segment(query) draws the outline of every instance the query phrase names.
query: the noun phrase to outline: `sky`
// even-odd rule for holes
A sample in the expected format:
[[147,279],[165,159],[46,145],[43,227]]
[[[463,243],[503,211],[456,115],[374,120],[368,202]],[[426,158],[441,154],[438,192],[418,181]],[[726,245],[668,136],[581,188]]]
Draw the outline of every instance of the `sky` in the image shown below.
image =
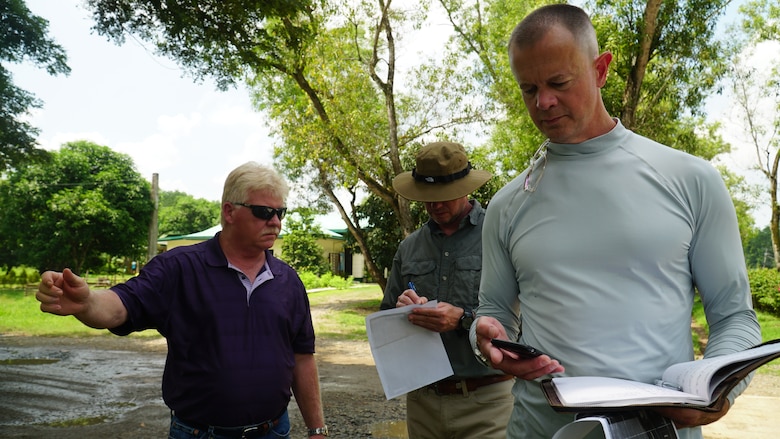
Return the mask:
[[11,67],[16,85],[31,92],[44,102],[43,108],[33,112],[30,122],[41,130],[38,140],[44,149],[53,150],[68,141],[86,139],[131,156],[140,174],[150,182],[154,173],[158,173],[160,189],[168,191],[179,190],[200,198],[220,201],[223,181],[231,170],[249,160],[271,164],[273,145],[263,115],[253,109],[246,89],[218,91],[212,80],[198,85],[171,60],[156,56],[138,41],[129,37],[122,47],[91,31],[92,20],[77,0],[27,0],[27,7],[35,14],[49,20],[49,35],[65,49],[72,70],[69,76],[52,76],[29,63]]
[[[210,79],[198,84],[177,66],[174,60],[158,57],[143,43],[130,37],[120,46],[91,31],[92,19],[79,0],[25,0],[29,10],[49,21],[49,36],[65,49],[72,72],[68,75],[51,76],[29,63],[9,65],[16,85],[32,93],[43,102],[43,108],[34,110],[28,121],[40,130],[38,141],[46,150],[56,150],[64,143],[76,140],[88,140],[128,155],[133,159],[139,173],[149,181],[158,173],[160,190],[185,192],[197,198],[220,201],[223,182],[228,173],[240,164],[251,160],[271,165],[274,141],[271,137],[265,117],[253,109],[248,91],[243,88],[219,91]],[[724,120],[723,137],[734,145],[734,152],[720,161],[757,184],[763,178],[751,169],[755,161],[755,152],[748,148],[728,96],[712,98],[708,106],[709,120]],[[435,52],[445,36],[441,27],[434,26],[430,35],[417,39],[425,46],[418,49],[427,53]],[[770,44],[761,48],[750,62],[763,65],[780,54],[780,46]],[[762,227],[769,223],[769,210],[763,207],[754,212],[757,226]],[[335,213],[323,220],[325,228],[342,228],[343,224]],[[730,7],[733,14],[740,1]]]

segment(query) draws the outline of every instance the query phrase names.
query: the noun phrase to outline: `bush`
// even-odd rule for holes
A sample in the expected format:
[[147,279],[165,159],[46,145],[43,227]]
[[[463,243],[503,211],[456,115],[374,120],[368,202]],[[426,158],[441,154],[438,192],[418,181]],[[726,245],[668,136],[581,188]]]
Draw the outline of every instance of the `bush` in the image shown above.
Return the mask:
[[776,269],[762,268],[748,269],[748,273],[753,300],[754,309],[780,316],[780,273]]
[[6,271],[0,270],[0,285],[7,287],[16,287],[23,286],[27,284],[36,283],[40,282],[40,275],[36,269],[28,266],[19,266],[10,268]]
[[329,287],[339,289],[345,289],[349,287],[353,284],[353,277],[343,278],[331,273],[327,273],[321,276],[318,276],[314,273],[306,271],[300,271],[298,274],[307,290]]

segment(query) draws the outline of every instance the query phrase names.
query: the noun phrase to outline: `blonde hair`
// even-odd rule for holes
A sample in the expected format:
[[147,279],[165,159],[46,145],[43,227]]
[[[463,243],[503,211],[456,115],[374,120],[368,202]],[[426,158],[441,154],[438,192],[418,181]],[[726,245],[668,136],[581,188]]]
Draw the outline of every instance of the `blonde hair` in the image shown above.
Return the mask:
[[[222,197],[222,205],[226,202],[246,202],[246,198],[250,192],[257,191],[264,191],[269,193],[276,197],[281,198],[286,204],[286,199],[289,193],[289,187],[283,177],[273,168],[250,161],[234,169],[225,180]],[[221,218],[222,224],[224,226],[224,218]]]

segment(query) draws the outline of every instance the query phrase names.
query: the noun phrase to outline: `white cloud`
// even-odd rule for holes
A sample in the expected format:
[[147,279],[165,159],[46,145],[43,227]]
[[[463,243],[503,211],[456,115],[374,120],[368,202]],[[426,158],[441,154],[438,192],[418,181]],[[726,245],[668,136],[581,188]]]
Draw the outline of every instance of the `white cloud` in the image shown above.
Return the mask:
[[159,130],[165,135],[173,137],[180,137],[188,135],[197,127],[202,124],[203,116],[199,113],[191,113],[188,117],[183,114],[177,114],[173,116],[165,115],[158,116],[157,123]]

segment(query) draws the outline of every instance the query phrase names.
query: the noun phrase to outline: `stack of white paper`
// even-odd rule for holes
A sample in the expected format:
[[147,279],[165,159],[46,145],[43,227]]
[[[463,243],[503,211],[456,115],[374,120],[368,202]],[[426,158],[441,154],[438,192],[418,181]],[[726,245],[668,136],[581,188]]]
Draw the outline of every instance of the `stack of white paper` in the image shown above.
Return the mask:
[[366,317],[366,328],[371,350],[387,400],[391,399],[453,375],[453,371],[439,333],[422,328],[409,322],[407,317],[415,307],[436,307],[436,301],[430,301],[423,305],[414,305],[376,312]]

